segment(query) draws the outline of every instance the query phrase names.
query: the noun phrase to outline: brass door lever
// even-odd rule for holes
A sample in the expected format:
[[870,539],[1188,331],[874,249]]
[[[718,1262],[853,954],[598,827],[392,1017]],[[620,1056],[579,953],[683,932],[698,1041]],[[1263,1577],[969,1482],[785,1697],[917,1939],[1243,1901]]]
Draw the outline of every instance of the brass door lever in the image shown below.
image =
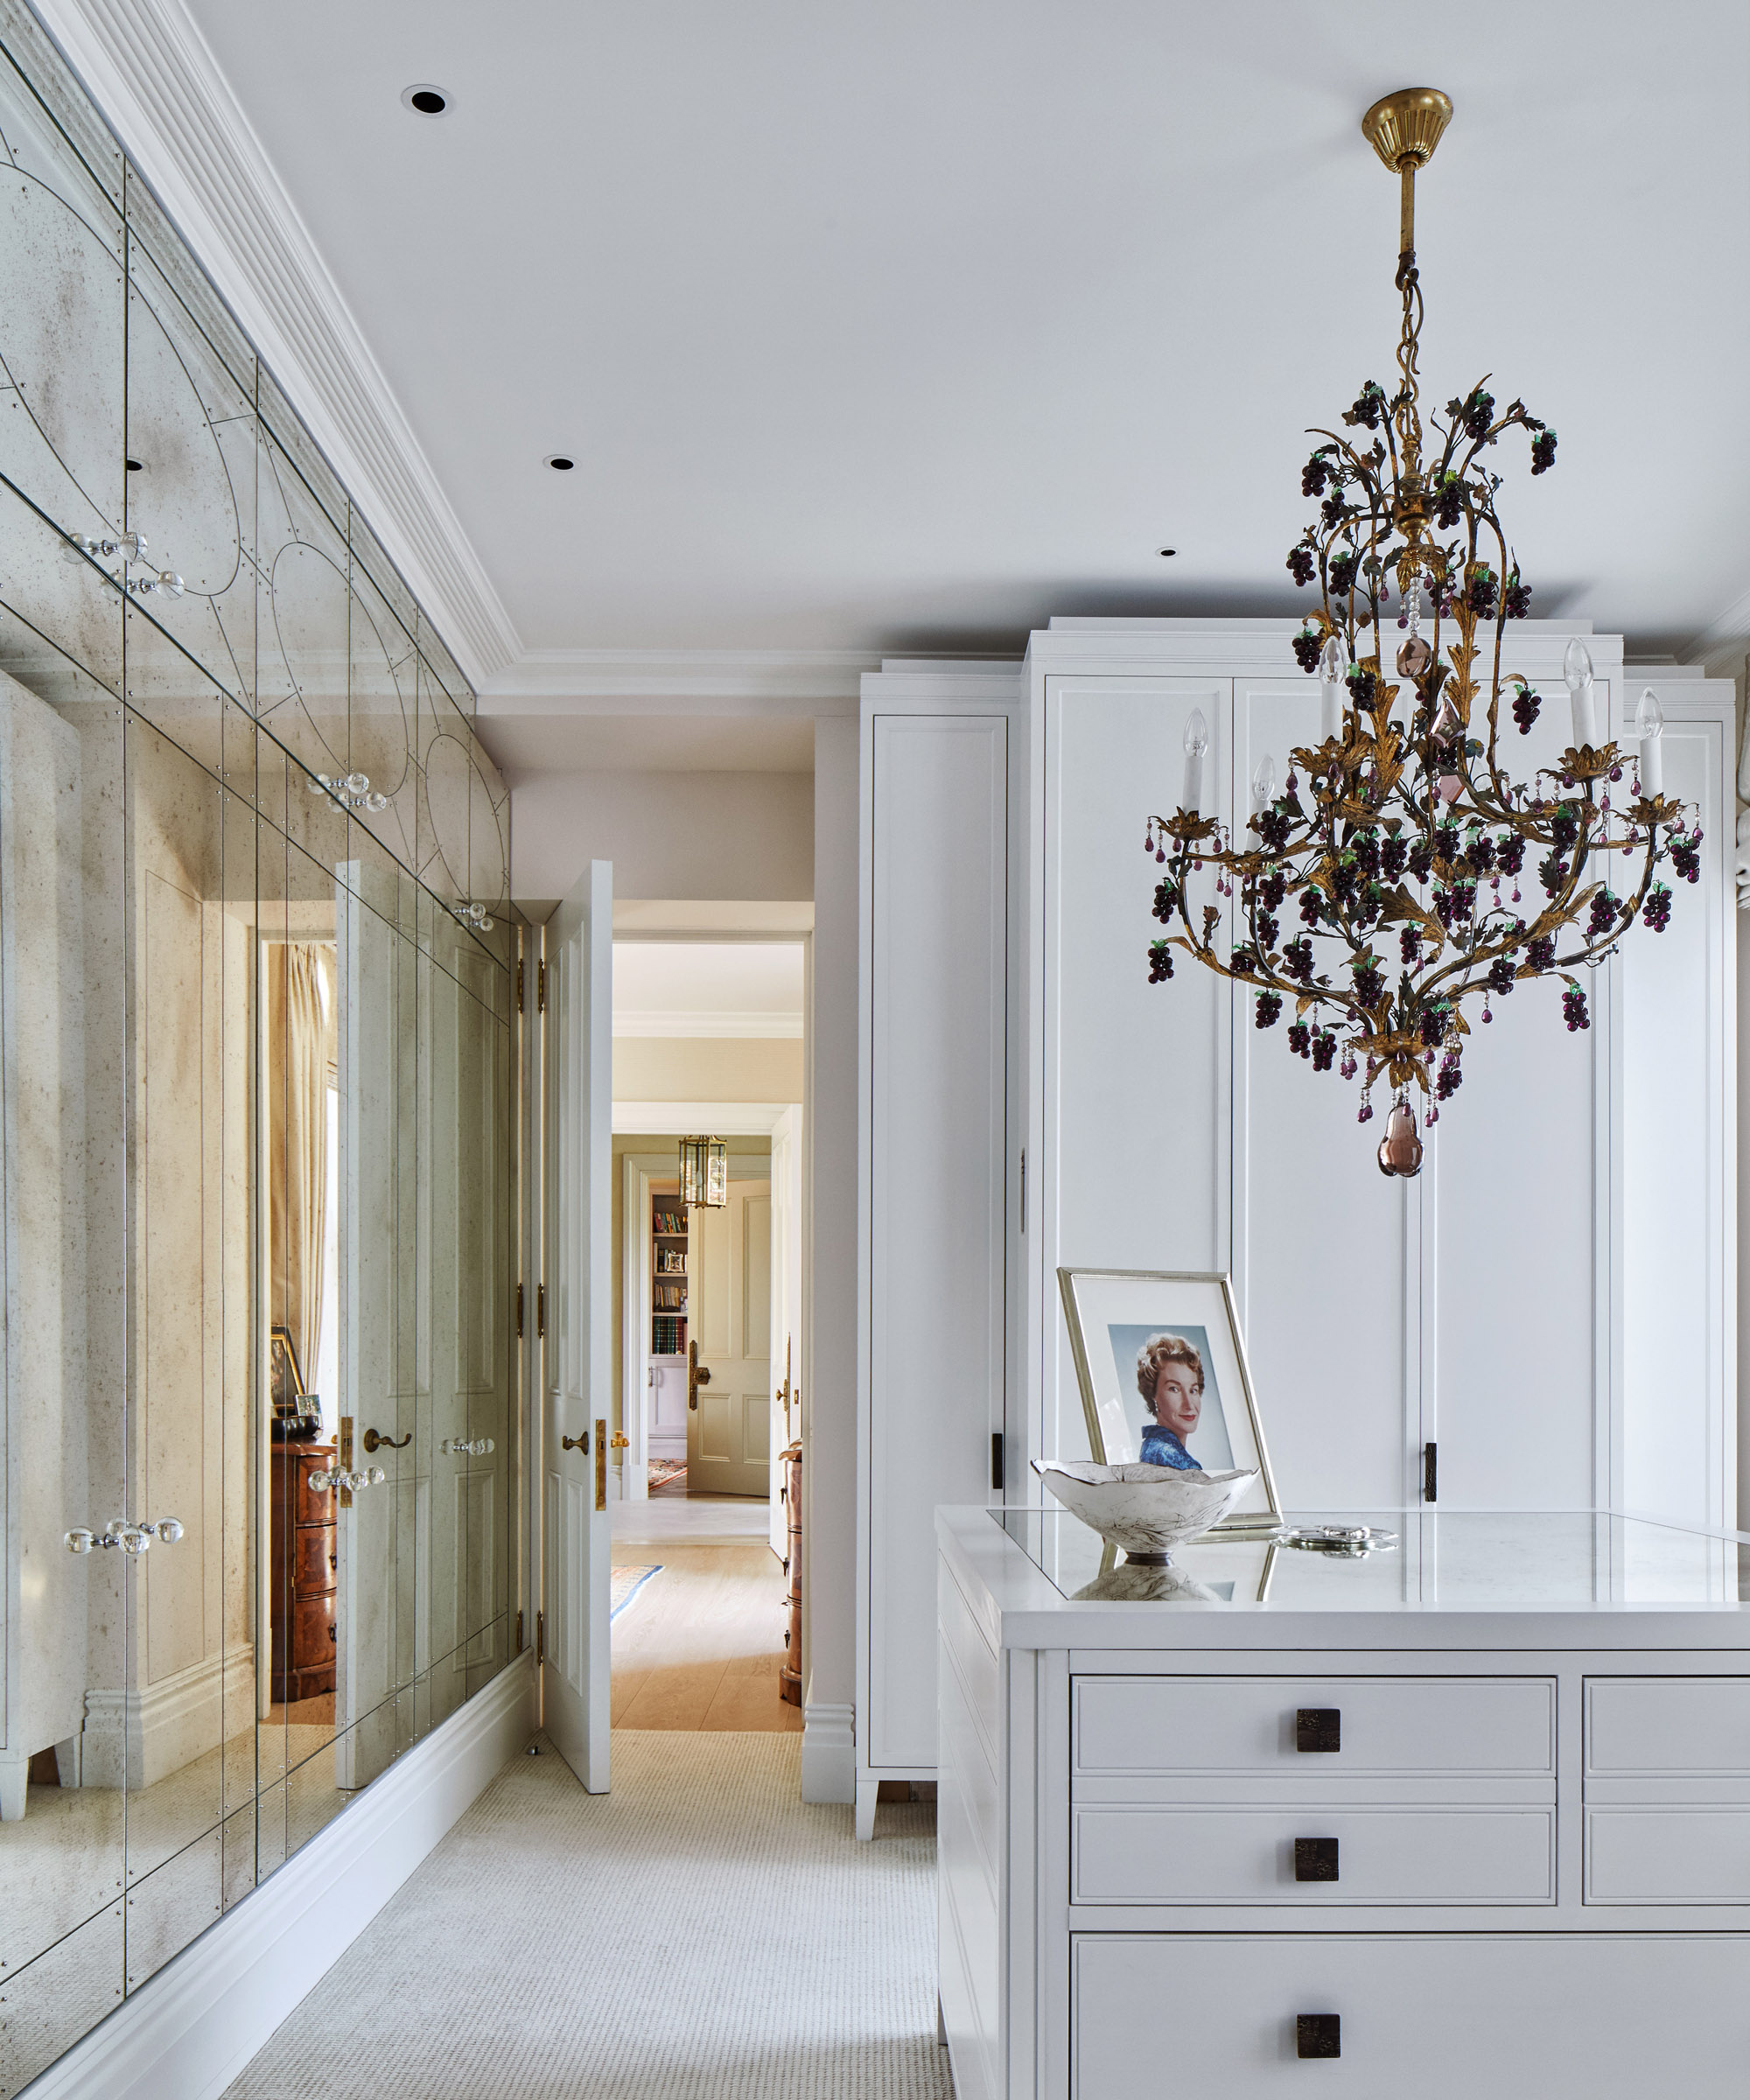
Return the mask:
[[410,1431],[398,1441],[384,1436],[373,1427],[367,1430],[362,1439],[364,1450],[371,1453],[381,1448],[399,1450],[411,1442],[413,1432]]
[[568,1436],[562,1436],[561,1443],[564,1450],[577,1450],[586,1454],[589,1448],[589,1436],[587,1432],[575,1439]]

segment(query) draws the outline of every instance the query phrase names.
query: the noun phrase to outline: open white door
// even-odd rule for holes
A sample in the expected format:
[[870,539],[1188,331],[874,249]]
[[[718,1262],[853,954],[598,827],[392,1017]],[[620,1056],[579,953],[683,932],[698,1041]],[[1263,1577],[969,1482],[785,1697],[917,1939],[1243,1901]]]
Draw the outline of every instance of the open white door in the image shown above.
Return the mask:
[[784,1477],[782,1452],[794,1439],[800,1422],[801,1320],[801,1105],[788,1107],[774,1124],[771,1157],[772,1260],[771,1379],[774,1402],[769,1456],[770,1546],[780,1561],[788,1558],[788,1507],[782,1494]]
[[544,1256],[545,1321],[542,1425],[543,1529],[543,1657],[541,1672],[543,1720],[548,1734],[588,1790],[604,1793],[609,1788],[611,1531],[606,1488],[611,1390],[612,866],[596,860],[545,928],[546,1220]]

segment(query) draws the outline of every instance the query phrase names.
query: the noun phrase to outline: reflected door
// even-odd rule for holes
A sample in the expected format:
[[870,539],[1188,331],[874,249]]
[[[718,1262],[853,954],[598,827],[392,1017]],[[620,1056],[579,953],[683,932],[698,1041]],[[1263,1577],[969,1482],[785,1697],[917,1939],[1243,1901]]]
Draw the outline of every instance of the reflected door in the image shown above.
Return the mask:
[[396,1461],[388,1450],[363,1448],[368,1429],[394,1442],[414,1416],[412,1353],[413,1275],[404,1256],[416,1169],[418,1004],[413,971],[393,926],[356,892],[363,872],[356,862],[345,870],[337,891],[340,1211],[339,1222],[340,1418],[336,1461],[341,1471],[389,1477],[336,1494],[335,1698],[335,1785],[348,1789],[363,1786],[390,1761],[396,1748],[391,1698],[398,1680],[400,1598],[396,1576]]
[[606,1439],[611,1408],[611,1250],[612,868],[598,860],[546,927],[545,1082],[547,1110],[547,1198],[544,1265],[547,1312],[543,1374],[543,1658],[541,1675],[544,1728],[588,1790],[606,1791],[609,1782],[611,1533],[606,1495]]
[[708,1370],[692,1394],[688,1419],[688,1486],[690,1494],[710,1492],[765,1496],[770,1493],[770,1440],[774,1410],[771,1382],[772,1230],[770,1181],[730,1180],[726,1207],[694,1208],[690,1221],[693,1251],[692,1307],[701,1371]]

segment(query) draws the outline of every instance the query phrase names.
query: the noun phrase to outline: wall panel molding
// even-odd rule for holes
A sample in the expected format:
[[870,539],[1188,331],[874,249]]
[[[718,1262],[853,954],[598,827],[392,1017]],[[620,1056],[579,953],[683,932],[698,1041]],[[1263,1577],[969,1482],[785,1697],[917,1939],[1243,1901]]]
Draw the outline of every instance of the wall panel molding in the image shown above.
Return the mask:
[[182,0],[40,0],[37,11],[356,501],[472,682],[478,685],[522,654],[520,638],[351,310],[206,40]]

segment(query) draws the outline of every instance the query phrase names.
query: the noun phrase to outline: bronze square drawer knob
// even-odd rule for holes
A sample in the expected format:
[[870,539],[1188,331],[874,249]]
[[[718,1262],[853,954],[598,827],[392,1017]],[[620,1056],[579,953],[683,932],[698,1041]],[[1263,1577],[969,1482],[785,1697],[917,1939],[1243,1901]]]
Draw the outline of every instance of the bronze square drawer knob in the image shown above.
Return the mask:
[[1341,1717],[1340,1709],[1312,1708],[1302,1707],[1296,1711],[1296,1748],[1298,1753],[1338,1753],[1341,1746]]
[[1339,1840],[1334,1838],[1297,1838],[1294,1842],[1294,1875],[1297,1882],[1335,1882],[1339,1880]]
[[1301,2059],[1340,2057],[1340,2016],[1334,2013],[1301,2013],[1296,2019],[1297,2056]]

